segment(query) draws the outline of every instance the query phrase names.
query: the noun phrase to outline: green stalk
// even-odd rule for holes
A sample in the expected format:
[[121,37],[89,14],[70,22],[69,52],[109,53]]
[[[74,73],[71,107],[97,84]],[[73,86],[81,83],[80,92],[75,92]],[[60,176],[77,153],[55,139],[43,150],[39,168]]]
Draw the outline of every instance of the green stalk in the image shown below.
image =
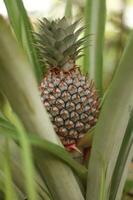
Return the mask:
[[90,38],[90,42],[85,44],[86,47],[84,51],[85,56],[84,57],[84,72],[89,74],[90,78],[95,80],[96,86],[96,87],[100,95],[101,96],[102,96],[103,90],[103,76],[102,78],[103,70],[103,57],[104,37],[105,22],[106,12],[106,1],[104,0],[86,0],[85,7],[85,24],[86,28],[85,31],[85,35],[87,35],[91,34]]
[[99,194],[101,193],[100,188],[101,190],[102,179],[101,175],[104,170],[105,177],[105,186],[102,192],[106,199],[108,199],[109,192],[111,185],[111,181],[113,173],[115,168],[119,153],[125,133],[126,128],[129,120],[131,111],[133,107],[133,58],[132,54],[133,50],[133,32],[121,59],[120,63],[117,70],[103,105],[97,125],[93,140],[93,144],[91,156],[89,164],[88,173],[88,177],[87,194],[86,199],[89,200],[93,199],[94,200],[99,200]]
[[65,12],[65,16],[71,18],[72,16],[72,0],[66,0],[66,5]]
[[[1,17],[0,20],[0,26],[1,24],[0,35],[0,87],[7,97],[14,111],[18,116],[26,128],[27,132],[35,134],[45,139],[56,144],[61,145],[61,143],[55,133],[47,113],[42,104],[40,98],[35,78],[30,66],[23,54],[20,50],[15,41],[9,28],[5,22]],[[63,163],[59,160],[48,154],[44,156],[43,151],[38,148],[34,148],[33,152],[35,159],[36,164],[50,191],[53,196],[54,200],[82,200],[84,199],[78,184],[70,167]]]

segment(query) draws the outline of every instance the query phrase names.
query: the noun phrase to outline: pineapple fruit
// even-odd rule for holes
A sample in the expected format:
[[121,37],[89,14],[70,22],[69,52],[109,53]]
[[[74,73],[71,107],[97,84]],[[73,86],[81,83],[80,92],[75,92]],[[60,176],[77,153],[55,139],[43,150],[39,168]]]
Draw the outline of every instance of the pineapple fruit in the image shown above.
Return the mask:
[[64,17],[58,20],[50,21],[45,18],[39,22],[39,31],[37,34],[37,45],[39,49],[41,59],[47,66],[47,70],[42,81],[39,88],[41,93],[41,98],[43,103],[49,114],[52,123],[57,134],[65,147],[70,150],[75,148],[80,140],[87,132],[90,129],[96,124],[98,118],[99,108],[99,100],[93,81],[89,80],[88,77],[82,74],[79,67],[75,63],[77,58],[81,57],[80,53],[83,49],[82,46],[86,39],[85,37],[79,38],[79,36],[84,28],[82,27],[77,29],[78,21],[72,23]]

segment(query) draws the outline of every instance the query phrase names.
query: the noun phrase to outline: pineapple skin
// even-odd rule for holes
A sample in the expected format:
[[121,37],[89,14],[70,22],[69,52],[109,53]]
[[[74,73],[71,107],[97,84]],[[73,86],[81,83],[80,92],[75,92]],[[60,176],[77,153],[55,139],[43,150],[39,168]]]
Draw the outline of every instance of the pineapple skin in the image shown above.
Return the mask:
[[41,95],[41,99],[49,114],[52,123],[56,132],[60,138],[64,146],[68,147],[74,144],[76,146],[78,142],[84,135],[90,129],[96,124],[98,118],[99,108],[99,101],[97,93],[93,82],[88,80],[87,76],[82,75],[78,67],[74,66],[72,69],[67,72],[63,70],[57,68],[49,69],[41,83],[40,88]]

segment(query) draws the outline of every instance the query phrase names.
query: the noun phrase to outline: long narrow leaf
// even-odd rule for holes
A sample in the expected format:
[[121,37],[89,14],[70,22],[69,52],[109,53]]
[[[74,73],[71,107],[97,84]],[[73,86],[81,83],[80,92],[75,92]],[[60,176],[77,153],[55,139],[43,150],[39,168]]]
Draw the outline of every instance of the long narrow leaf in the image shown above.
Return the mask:
[[[20,200],[24,200],[24,196],[22,191],[21,191],[19,187],[14,181],[14,179],[12,171],[12,165],[11,148],[9,150],[9,146],[5,145],[5,138],[3,142],[0,142],[0,158],[1,162],[0,167],[0,198],[1,200],[5,200],[5,196],[11,199],[11,197],[16,200],[17,197]],[[8,140],[8,144],[10,144],[10,140]],[[20,176],[17,177],[20,179]],[[16,175],[16,170],[15,173]]]
[[108,197],[111,181],[111,180],[122,143],[127,125],[130,117],[130,113],[133,106],[133,65],[133,58],[132,54],[133,50],[133,32],[124,52],[119,65],[116,73],[104,102],[96,128],[95,134],[93,140],[93,144],[91,156],[88,171],[88,177],[87,196],[87,200],[91,200],[91,198],[94,200],[98,200],[99,198],[102,177],[100,176],[104,168],[104,172],[106,175],[104,191],[103,192],[106,200]]
[[106,1],[104,0],[86,0],[85,7],[85,24],[86,28],[85,31],[85,35],[87,35],[91,34],[91,39],[89,44],[85,44],[86,47],[84,51],[84,71],[85,73],[89,73],[90,78],[94,79],[96,84],[97,89],[100,95],[102,95],[102,84],[103,62],[103,55],[104,35],[105,24],[106,8],[106,4],[105,6]]
[[19,136],[19,142],[21,146],[22,149],[21,152],[23,163],[25,178],[25,182],[27,191],[27,195],[29,200],[36,200],[37,198],[37,187],[36,187],[34,179],[35,175],[35,171],[33,166],[33,162],[32,158],[31,149],[27,136],[23,127],[16,116],[12,120],[18,132]]
[[10,162],[10,157],[9,144],[7,139],[5,142],[5,148],[4,146],[5,154],[3,155],[4,157],[4,164],[5,180],[5,198],[6,200],[15,199],[17,200],[17,197],[15,193],[13,181],[11,171],[10,164],[11,160]]
[[33,33],[33,29],[30,21],[23,4],[22,0],[4,0],[8,13],[9,18],[14,31],[16,35],[18,41],[24,49],[25,50],[32,65],[35,72],[36,76],[39,82],[41,79],[41,73],[40,64],[37,55],[37,51],[35,48],[35,39]]
[[[44,150],[44,155],[46,151],[47,152],[57,157],[67,163],[79,176],[85,180],[87,172],[87,169],[74,160],[72,158],[67,151],[66,151],[61,147],[60,146],[47,141],[47,140],[42,139],[34,135],[29,134],[28,139],[31,144],[31,145],[40,147],[41,148]],[[16,129],[8,122],[6,122],[0,119],[0,131],[4,134],[0,134],[4,136],[4,137],[8,137],[13,139],[19,142],[19,137]],[[5,126],[5,124],[8,124],[8,126]],[[3,123],[4,125],[1,124]]]
[[[129,162],[131,162],[133,150],[133,111],[132,111],[130,120],[129,121],[126,131],[123,141],[120,151],[115,168],[113,175],[111,184],[110,195],[109,200],[115,200],[120,199],[122,193],[121,190],[123,190],[124,185],[126,180],[127,171],[128,171]],[[131,154],[130,152],[131,150]]]
[[[20,141],[20,137],[18,131],[17,133],[17,144],[16,143],[15,144],[12,140],[12,137],[3,137],[3,134],[7,134],[10,132],[11,135],[13,133],[7,129],[0,128],[0,142],[1,140],[0,147],[0,156],[1,163],[3,163],[2,160],[3,156],[7,161],[6,155],[3,155],[3,151],[4,147],[2,144],[2,141],[8,140],[10,143],[10,162],[7,167],[9,168],[10,165],[10,169],[12,176],[12,183],[15,191],[18,197],[18,199],[23,200],[24,200],[26,196],[28,196],[26,191],[30,189],[27,188],[34,186],[31,184],[27,186],[29,187],[26,187],[27,181],[27,177],[28,177],[26,173],[28,173],[27,167],[25,171],[25,157],[23,160],[22,158],[26,156],[22,156],[21,158],[21,152],[23,149],[18,145],[17,145],[18,143],[22,143],[18,141]],[[52,200],[52,198],[50,198],[50,194],[45,184],[41,179],[37,173],[35,177],[31,176],[31,178],[35,181],[37,190],[37,200],[42,200],[42,198],[40,198],[40,194],[42,196],[43,194],[43,199],[50,200]],[[0,172],[0,190],[4,191],[3,185],[1,185],[2,184],[1,182],[5,183],[5,172],[2,167]],[[1,176],[1,171],[3,175],[3,177],[1,177]],[[28,174],[31,175],[31,172]],[[5,148],[7,149],[7,145]],[[26,155],[27,157],[29,156],[27,155]],[[23,146],[25,145],[20,145]]]
[[71,18],[72,16],[72,0],[66,0],[66,5],[65,12],[65,16]]

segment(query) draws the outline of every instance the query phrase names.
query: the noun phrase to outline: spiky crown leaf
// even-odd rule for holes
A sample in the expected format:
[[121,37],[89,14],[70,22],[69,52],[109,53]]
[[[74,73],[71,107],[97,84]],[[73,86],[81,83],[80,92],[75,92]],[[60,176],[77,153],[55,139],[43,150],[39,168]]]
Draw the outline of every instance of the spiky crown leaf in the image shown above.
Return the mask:
[[73,23],[72,23],[67,19],[64,17],[61,19],[50,21],[44,17],[42,21],[40,19],[39,24],[39,33],[37,33],[37,42],[39,50],[41,55],[41,59],[45,62],[51,67],[63,67],[71,59],[74,63],[77,58],[81,56],[79,54],[83,48],[81,47],[84,42],[86,38],[87,37],[83,37],[79,39],[78,38],[81,32],[83,31],[84,27],[77,29],[77,26],[80,20],[78,20]]

